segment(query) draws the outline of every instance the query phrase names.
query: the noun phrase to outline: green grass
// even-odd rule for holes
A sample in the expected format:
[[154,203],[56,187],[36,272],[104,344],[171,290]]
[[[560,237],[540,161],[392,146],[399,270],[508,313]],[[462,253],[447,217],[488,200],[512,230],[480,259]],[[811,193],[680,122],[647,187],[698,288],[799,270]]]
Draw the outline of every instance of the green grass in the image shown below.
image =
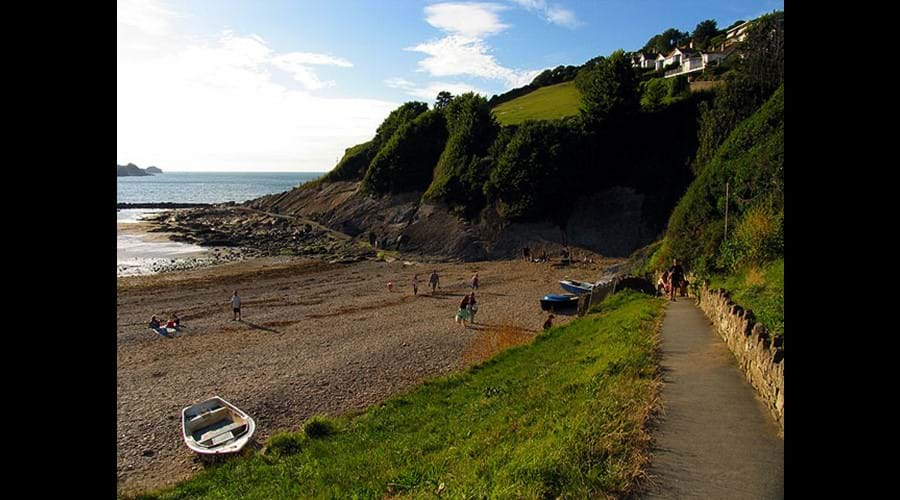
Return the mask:
[[501,125],[513,125],[529,120],[544,120],[555,119],[578,114],[581,103],[581,95],[573,80],[554,85],[540,88],[525,95],[499,105],[493,109],[493,113]]
[[664,301],[626,290],[610,297],[590,315],[539,335],[534,342],[508,350],[461,373],[429,381],[417,389],[356,416],[333,419],[325,425],[331,432],[280,434],[268,453],[226,461],[173,488],[144,495],[140,498],[176,499],[195,498],[382,498],[386,496],[473,498],[619,497],[629,491],[645,465],[648,439],[646,423],[659,389],[656,355],[657,334]]
[[783,258],[759,267],[751,267],[733,275],[727,276],[712,276],[710,288],[723,288],[729,291],[733,300],[746,309],[751,309],[758,321],[766,325],[772,335],[784,335],[784,260]]

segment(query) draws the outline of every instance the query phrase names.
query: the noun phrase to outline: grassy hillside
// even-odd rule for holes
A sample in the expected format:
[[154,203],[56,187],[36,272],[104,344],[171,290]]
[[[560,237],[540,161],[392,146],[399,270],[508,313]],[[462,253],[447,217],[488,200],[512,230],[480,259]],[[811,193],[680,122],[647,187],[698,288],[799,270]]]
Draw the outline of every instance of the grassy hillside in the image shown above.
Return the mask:
[[511,125],[518,124],[526,120],[542,120],[555,119],[578,114],[581,101],[581,95],[573,80],[551,86],[543,87],[523,96],[501,104],[492,109],[501,125]]
[[625,290],[610,297],[589,315],[539,336],[533,343],[509,350],[462,373],[427,382],[417,390],[395,398],[356,417],[336,420],[318,418],[307,423],[303,432],[272,437],[268,453],[227,461],[172,489],[141,496],[162,499],[205,498],[383,498],[387,496],[469,498],[581,498],[626,495],[645,466],[648,437],[645,425],[658,388],[655,355],[662,300]]

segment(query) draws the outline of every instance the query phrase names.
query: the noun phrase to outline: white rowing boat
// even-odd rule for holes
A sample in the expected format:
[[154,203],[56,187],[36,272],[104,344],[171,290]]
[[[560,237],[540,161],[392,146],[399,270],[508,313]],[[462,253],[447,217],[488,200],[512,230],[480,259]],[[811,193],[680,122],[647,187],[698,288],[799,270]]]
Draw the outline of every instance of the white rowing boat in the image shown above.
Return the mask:
[[256,425],[252,418],[236,407],[218,396],[215,396],[205,401],[182,409],[182,415],[183,437],[186,444],[191,450],[201,454],[225,454],[240,451],[247,443],[254,433]]

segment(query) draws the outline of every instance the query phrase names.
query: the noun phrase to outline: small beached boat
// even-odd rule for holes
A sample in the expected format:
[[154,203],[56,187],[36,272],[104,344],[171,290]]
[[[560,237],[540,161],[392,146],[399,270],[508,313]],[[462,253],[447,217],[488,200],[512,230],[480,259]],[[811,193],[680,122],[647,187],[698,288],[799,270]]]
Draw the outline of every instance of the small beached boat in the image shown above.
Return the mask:
[[595,285],[593,283],[577,281],[577,280],[566,279],[559,282],[562,289],[573,294],[579,295],[591,293]]
[[236,407],[218,396],[215,396],[205,401],[182,409],[183,438],[187,446],[192,450],[201,454],[223,454],[236,452],[242,449],[253,435],[256,425],[252,418]]
[[578,296],[569,294],[562,295],[554,294],[550,294],[544,296],[540,301],[542,310],[549,311],[553,311],[571,307],[577,307],[578,301]]

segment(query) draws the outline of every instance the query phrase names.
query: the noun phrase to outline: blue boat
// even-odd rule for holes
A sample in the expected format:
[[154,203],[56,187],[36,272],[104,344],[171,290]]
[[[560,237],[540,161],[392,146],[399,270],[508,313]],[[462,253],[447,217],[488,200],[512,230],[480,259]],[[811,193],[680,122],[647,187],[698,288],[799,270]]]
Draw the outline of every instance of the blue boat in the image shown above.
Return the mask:
[[567,279],[559,282],[562,289],[573,294],[580,295],[587,294],[592,292],[595,284],[591,283]]
[[577,307],[579,296],[568,294],[562,295],[554,294],[550,294],[544,296],[540,301],[542,310],[549,311],[553,311],[566,308]]

